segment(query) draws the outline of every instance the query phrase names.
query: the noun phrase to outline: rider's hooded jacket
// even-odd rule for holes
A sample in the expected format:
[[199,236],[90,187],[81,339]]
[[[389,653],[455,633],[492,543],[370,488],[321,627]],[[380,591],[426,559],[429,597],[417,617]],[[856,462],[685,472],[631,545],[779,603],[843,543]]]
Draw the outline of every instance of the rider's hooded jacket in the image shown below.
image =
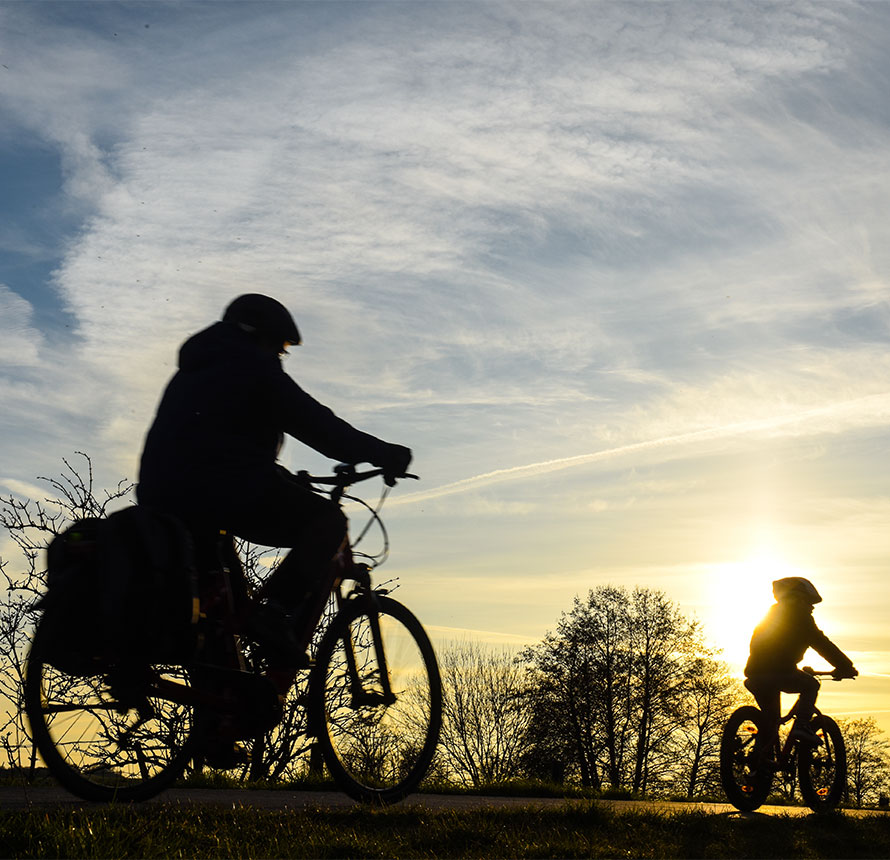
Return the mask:
[[191,337],[180,349],[179,368],[166,389],[146,439],[141,461],[137,498],[141,504],[159,505],[180,513],[225,511],[229,500],[237,498],[239,505],[261,497],[275,480],[280,480],[280,468],[276,463],[284,433],[292,436],[326,456],[342,462],[366,462],[387,467],[400,448],[356,429],[310,396],[284,371],[280,358],[259,348],[252,338],[232,323],[219,322]]
[[744,670],[746,678],[755,675],[794,672],[808,648],[812,648],[837,669],[851,669],[853,664],[849,659],[817,626],[812,616],[814,606],[802,600],[782,600],[772,606],[765,617],[754,630],[750,645],[750,655]]

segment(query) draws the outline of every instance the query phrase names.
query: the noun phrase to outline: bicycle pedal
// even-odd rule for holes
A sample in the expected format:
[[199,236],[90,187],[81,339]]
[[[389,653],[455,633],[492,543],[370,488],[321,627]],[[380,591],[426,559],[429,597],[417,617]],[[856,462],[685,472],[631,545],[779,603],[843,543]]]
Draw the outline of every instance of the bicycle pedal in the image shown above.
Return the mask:
[[809,729],[799,728],[794,728],[790,734],[791,738],[803,744],[813,746],[818,746],[822,744],[822,740],[819,736]]
[[219,770],[228,770],[249,765],[251,761],[250,751],[239,743],[216,742],[211,744],[203,751],[205,764],[212,769]]

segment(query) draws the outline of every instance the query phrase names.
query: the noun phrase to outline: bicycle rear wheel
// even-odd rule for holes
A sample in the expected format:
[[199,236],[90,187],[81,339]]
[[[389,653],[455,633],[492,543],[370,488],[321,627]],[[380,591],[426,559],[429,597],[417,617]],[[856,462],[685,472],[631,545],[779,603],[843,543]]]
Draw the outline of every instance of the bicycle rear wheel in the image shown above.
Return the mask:
[[819,746],[799,743],[798,762],[798,773],[801,791],[804,801],[814,812],[823,813],[833,811],[843,798],[846,787],[847,766],[845,744],[840,728],[832,718],[819,714],[811,723],[813,730],[821,740]]
[[25,708],[32,732],[32,738],[49,771],[65,788],[81,798],[97,801],[130,801],[146,799],[164,790],[182,773],[190,757],[193,716],[191,705],[178,704],[153,694],[153,687],[160,678],[186,685],[189,681],[183,667],[147,667],[136,676],[132,674],[112,684],[111,674],[98,672],[84,676],[56,667],[53,663],[38,625],[28,657],[25,687]]
[[[364,802],[389,803],[398,801],[415,789],[430,767],[438,740],[442,715],[441,680],[433,648],[419,621],[405,606],[383,595],[373,600],[360,598],[345,604],[320,642],[310,685],[310,726],[317,739],[331,776],[348,795]],[[381,661],[372,631],[375,617],[378,621],[384,656]],[[391,696],[386,695],[385,677],[388,673]]]
[[768,735],[762,712],[754,706],[744,706],[733,712],[723,729],[720,751],[720,765],[721,781],[728,800],[740,811],[751,811],[760,807],[767,798],[772,783],[773,773],[764,763]]

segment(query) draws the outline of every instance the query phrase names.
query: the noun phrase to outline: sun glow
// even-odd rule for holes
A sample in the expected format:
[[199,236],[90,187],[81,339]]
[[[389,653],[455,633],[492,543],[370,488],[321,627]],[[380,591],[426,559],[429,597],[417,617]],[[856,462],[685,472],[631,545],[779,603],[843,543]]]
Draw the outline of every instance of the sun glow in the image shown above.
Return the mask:
[[705,626],[708,637],[715,645],[723,649],[722,658],[740,673],[747,659],[750,638],[755,626],[763,617],[773,602],[771,583],[777,579],[789,576],[809,576],[808,572],[794,567],[775,557],[763,555],[754,557],[742,562],[716,565],[710,578],[709,610],[705,618]]

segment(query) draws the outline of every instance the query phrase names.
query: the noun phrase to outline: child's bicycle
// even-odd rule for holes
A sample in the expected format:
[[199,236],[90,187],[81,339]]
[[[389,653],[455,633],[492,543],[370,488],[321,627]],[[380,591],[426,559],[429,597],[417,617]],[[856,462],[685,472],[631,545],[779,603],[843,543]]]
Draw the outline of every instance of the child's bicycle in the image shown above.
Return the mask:
[[[203,572],[202,609],[194,658],[182,665],[122,666],[109,659],[89,672],[60,668],[66,660],[50,657],[38,622],[28,659],[24,701],[35,744],[49,770],[66,789],[85,799],[131,801],[149,798],[169,787],[193,760],[201,760],[207,743],[223,735],[227,740],[268,738],[284,716],[276,686],[264,674],[262,652],[237,622],[238,583],[243,581],[231,537],[221,532],[216,542],[217,570]],[[307,709],[311,767],[317,771],[321,758],[338,786],[354,799],[379,803],[393,803],[413,791],[430,768],[442,723],[441,681],[434,650],[421,624],[407,608],[389,596],[385,587],[371,585],[370,566],[356,561],[350,547],[334,561],[331,586],[335,614],[319,640],[308,666],[308,684],[301,702]],[[332,485],[331,499],[340,504],[347,486],[382,474],[381,469],[360,473],[351,467],[339,467],[332,478],[305,477],[310,483]],[[313,631],[306,629],[303,640],[310,641]]]
[[[803,800],[816,814],[833,811],[843,798],[846,788],[847,765],[844,739],[836,721],[816,709],[809,725],[819,740],[818,744],[797,738],[792,730],[781,742],[777,725],[771,730],[762,711],[754,706],[743,706],[733,712],[723,729],[720,750],[720,769],[722,785],[729,801],[740,811],[753,811],[762,805],[768,796],[776,773],[783,772],[793,778],[796,771]],[[808,666],[802,670],[814,676],[833,676],[834,680],[843,679],[830,671],[815,671]],[[796,716],[796,705],[779,721],[780,725],[787,723]]]

